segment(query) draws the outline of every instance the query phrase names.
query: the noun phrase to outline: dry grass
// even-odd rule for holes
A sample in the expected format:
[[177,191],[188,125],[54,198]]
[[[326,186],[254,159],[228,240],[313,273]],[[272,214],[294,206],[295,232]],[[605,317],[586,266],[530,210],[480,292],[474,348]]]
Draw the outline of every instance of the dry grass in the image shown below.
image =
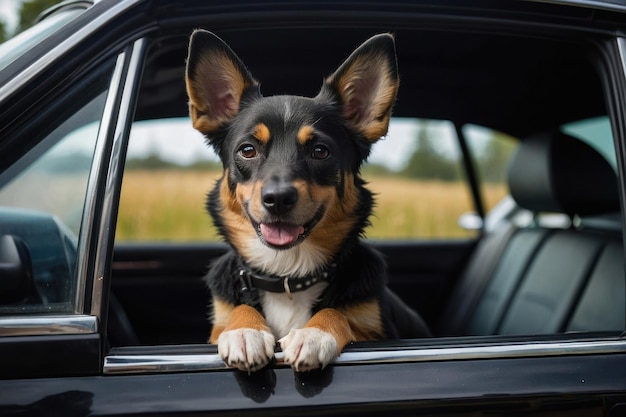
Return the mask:
[[[127,171],[124,178],[117,229],[117,239],[127,241],[193,241],[218,239],[209,217],[204,208],[207,193],[220,174],[213,172],[179,171]],[[458,217],[472,208],[469,190],[463,183],[453,183],[369,177],[369,188],[377,194],[377,203],[371,227],[367,229],[367,236],[375,239],[404,238],[438,238],[465,237],[470,234],[458,226]],[[506,194],[505,186],[494,185],[485,188],[485,195],[489,208]]]
[[367,236],[371,238],[409,238],[422,237],[427,238],[468,236],[467,232],[459,227],[457,221],[460,215],[471,210],[471,204],[470,195],[464,184],[435,181],[417,181],[405,179],[371,178],[369,182],[369,188],[376,193],[376,206],[372,219],[372,226],[367,232]]
[[126,171],[124,176],[121,194],[116,235],[116,240],[178,241],[217,240],[218,236],[205,209],[206,194],[212,187],[218,176],[216,172],[176,171]]

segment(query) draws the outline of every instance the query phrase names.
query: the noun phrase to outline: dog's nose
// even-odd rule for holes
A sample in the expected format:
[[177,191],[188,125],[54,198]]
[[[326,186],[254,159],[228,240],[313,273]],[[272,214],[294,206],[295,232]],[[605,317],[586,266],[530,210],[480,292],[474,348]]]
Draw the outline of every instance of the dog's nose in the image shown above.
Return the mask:
[[282,184],[279,182],[271,182],[262,188],[262,201],[263,205],[270,213],[278,215],[285,213],[292,209],[296,204],[298,197],[297,189],[290,184]]

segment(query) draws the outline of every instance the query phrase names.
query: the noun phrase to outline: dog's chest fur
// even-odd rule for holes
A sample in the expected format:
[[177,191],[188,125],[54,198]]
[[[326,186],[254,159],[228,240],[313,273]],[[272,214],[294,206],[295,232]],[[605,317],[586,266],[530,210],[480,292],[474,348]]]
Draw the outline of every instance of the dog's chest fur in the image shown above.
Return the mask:
[[304,241],[301,245],[285,250],[275,250],[266,246],[256,238],[248,240],[249,254],[246,258],[247,263],[252,267],[267,274],[285,277],[303,277],[315,272],[328,261],[328,257],[315,245],[308,241]]
[[266,321],[268,325],[277,339],[281,338],[287,335],[291,329],[295,329],[302,328],[308,322],[312,315],[312,308],[323,292],[327,285],[326,283],[320,283],[306,290],[291,294],[291,299],[286,293],[275,293],[264,291],[259,292],[260,300]]
[[[317,302],[327,285],[326,283],[320,283],[303,291],[292,293],[290,297],[287,293],[275,293],[264,291],[259,291],[259,297],[266,321],[276,338],[281,338],[287,335],[291,329],[303,328],[311,317],[313,305]],[[254,256],[248,260],[251,266],[270,274],[281,276],[293,276],[300,277],[315,272],[326,259],[317,247],[306,241],[299,246],[282,251],[278,251],[268,248],[256,239],[252,239],[249,244],[254,248]]]

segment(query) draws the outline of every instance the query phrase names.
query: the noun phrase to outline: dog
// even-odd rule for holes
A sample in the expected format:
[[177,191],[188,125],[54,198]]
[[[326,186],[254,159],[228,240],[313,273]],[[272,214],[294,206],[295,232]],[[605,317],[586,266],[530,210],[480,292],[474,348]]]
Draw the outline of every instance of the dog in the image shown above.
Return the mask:
[[360,166],[367,158],[374,143],[386,134],[399,85],[394,38],[389,34],[376,35],[361,45],[324,81],[318,96],[311,98],[287,95],[265,97],[261,95],[259,83],[225,42],[211,32],[195,29],[190,39],[186,71],[186,83],[192,126],[205,136],[223,163],[223,175],[208,194],[207,208],[220,234],[229,245],[228,252],[212,263],[206,278],[212,294],[212,331],[208,343],[218,344],[218,353],[228,365],[250,373],[264,367],[274,358],[277,338],[286,362],[297,372],[322,369],[332,362],[349,342],[397,337],[396,325],[390,316],[409,322],[407,336],[414,337],[429,335],[422,319],[385,288],[386,268],[383,257],[361,240],[373,207],[373,197],[360,175]]

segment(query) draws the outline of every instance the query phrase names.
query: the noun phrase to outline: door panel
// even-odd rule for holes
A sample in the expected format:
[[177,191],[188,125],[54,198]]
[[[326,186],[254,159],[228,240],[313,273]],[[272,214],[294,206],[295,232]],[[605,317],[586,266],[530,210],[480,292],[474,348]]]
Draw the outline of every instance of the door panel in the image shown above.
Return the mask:
[[367,415],[456,415],[581,416],[601,416],[617,403],[623,402],[626,383],[622,373],[626,358],[623,354],[497,359],[367,365],[331,366],[321,373],[295,375],[289,367],[269,368],[252,375],[232,371],[176,373],[47,379],[20,381],[0,381],[0,413],[12,415],[41,415],[43,408],[46,415],[123,415],[144,416],[194,414],[203,415],[208,412],[218,412],[222,415],[330,415],[362,416]]
[[476,245],[477,240],[468,240],[444,241],[430,240],[401,243],[380,243],[375,246],[386,256],[388,267],[388,286],[408,304],[420,313],[429,326],[434,329],[450,292]]
[[[205,343],[210,329],[208,319],[210,295],[202,279],[212,259],[224,252],[225,246],[221,244],[194,245],[150,244],[116,244],[113,267],[112,291],[119,301],[138,337],[141,344],[186,343]],[[389,286],[424,317],[430,326],[435,323],[449,291],[475,245],[475,241],[464,241],[409,243],[383,243],[374,245],[386,256],[389,268]]]

